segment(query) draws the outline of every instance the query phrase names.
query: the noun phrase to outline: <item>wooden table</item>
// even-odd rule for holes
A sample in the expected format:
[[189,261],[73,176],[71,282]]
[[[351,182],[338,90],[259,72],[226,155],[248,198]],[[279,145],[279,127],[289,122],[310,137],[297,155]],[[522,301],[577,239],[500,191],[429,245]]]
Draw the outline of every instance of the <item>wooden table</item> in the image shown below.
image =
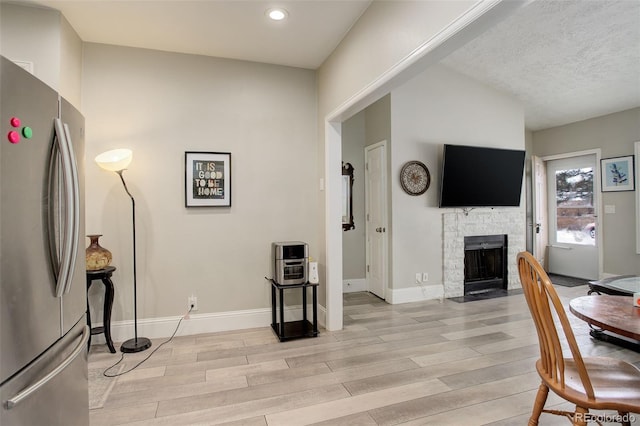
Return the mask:
[[588,323],[592,328],[590,335],[595,338],[617,344],[640,353],[640,308],[634,307],[632,297],[609,295],[600,295],[598,296],[584,296],[570,300],[570,310],[574,315]]

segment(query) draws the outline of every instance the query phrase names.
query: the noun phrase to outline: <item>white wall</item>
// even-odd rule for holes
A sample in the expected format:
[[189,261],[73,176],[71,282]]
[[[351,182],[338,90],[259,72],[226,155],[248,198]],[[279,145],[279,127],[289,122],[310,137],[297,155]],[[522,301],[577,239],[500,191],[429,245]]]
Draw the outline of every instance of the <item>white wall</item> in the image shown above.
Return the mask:
[[81,81],[82,42],[78,36],[58,10],[44,8],[2,3],[0,7],[0,53],[11,60],[29,62],[33,63],[33,74],[58,92],[77,108],[81,110],[81,97],[80,93]]
[[[283,211],[264,207],[276,204],[263,193],[253,194],[258,182],[263,192],[275,187],[273,198],[280,199],[290,189],[300,190],[304,208],[298,213],[305,217],[303,238],[312,244],[312,254],[321,261],[321,279],[324,283],[324,261],[336,238],[326,236],[333,232],[326,229],[325,192],[316,193],[320,176],[330,186],[333,182],[325,170],[339,170],[339,154],[325,162],[325,116],[348,105],[366,105],[381,97],[379,81],[388,81],[409,57],[465,14],[477,1],[411,1],[407,2],[374,2],[318,72],[318,85],[301,83],[302,106],[290,102],[296,95],[289,92],[280,103],[278,94],[265,87],[247,87],[248,82],[261,81],[266,76],[278,86],[297,86],[297,78],[314,80],[313,72],[252,64],[227,65],[233,61],[123,49],[111,52],[109,47],[89,45],[93,58],[84,61],[85,71],[83,98],[90,106],[83,106],[92,128],[88,134],[87,169],[88,200],[98,213],[87,212],[88,232],[105,232],[104,244],[120,254],[118,275],[130,277],[130,265],[126,265],[129,211],[118,182],[90,168],[92,156],[105,149],[124,144],[134,147],[136,158],[158,157],[159,170],[136,159],[127,174],[133,192],[140,191],[138,203],[144,229],[138,231],[146,252],[141,258],[144,276],[152,282],[146,292],[152,300],[144,300],[143,317],[168,315],[187,303],[183,293],[191,292],[193,285],[210,291],[211,281],[202,283],[202,277],[220,276],[227,283],[228,268],[219,268],[220,260],[210,263],[211,257],[195,252],[216,243],[199,242],[193,247],[166,248],[180,242],[183,236],[201,237],[221,222],[224,229],[223,244],[230,242],[229,234],[237,232],[237,239],[256,234],[262,241],[242,252],[239,244],[230,244],[229,265],[238,266],[237,257],[246,255],[262,258],[264,243],[272,241],[272,220],[281,232]],[[234,211],[238,206],[237,183],[244,179],[250,195],[257,197],[251,213],[244,207],[241,214],[230,219],[225,211],[209,213],[176,210],[176,193],[182,194],[184,140],[190,140],[191,149],[222,150],[234,143]],[[248,294],[245,299],[239,295],[246,287],[241,285],[237,288],[216,287],[215,292],[230,290],[229,298],[199,304],[211,312],[236,309],[240,306],[266,306],[264,295]],[[256,170],[263,166],[272,159],[281,168],[294,167],[293,172],[273,175]],[[235,178],[239,160],[254,167],[251,177]],[[167,288],[175,289],[175,282],[180,282],[179,298],[174,290],[154,301]],[[243,281],[255,272],[242,267],[239,273]],[[296,217],[285,222],[297,230],[302,227]],[[130,304],[126,299],[116,302],[124,312]],[[320,305],[325,301],[325,285],[320,288]],[[294,124],[283,129],[284,115]],[[252,109],[257,94],[260,111]],[[246,229],[255,222],[264,228]],[[157,178],[153,182],[144,181],[150,174]],[[261,98],[268,91],[271,103]],[[259,149],[255,155],[246,143]],[[178,263],[174,270],[167,266],[170,262]],[[310,121],[306,113],[310,111],[315,116]],[[130,318],[130,313],[122,312],[122,318]],[[275,104],[275,117],[269,115]],[[245,82],[239,75],[249,75]],[[343,317],[340,309],[335,318]],[[314,134],[306,134],[311,126]],[[160,282],[172,282],[170,287]],[[337,321],[331,328],[340,327]]]
[[[440,164],[443,144],[473,145],[517,149],[525,149],[524,120],[523,108],[515,99],[441,66],[435,66],[391,93],[392,165],[392,202],[393,216],[392,225],[393,273],[391,283],[393,290],[416,287],[415,272],[426,272],[430,275],[426,286],[441,286],[443,282],[443,262],[442,253],[443,239],[442,214],[455,209],[438,209],[438,191],[440,179]],[[399,173],[403,164],[411,160],[421,160],[428,168],[432,178],[430,187],[425,195],[417,197],[404,193],[399,182]],[[524,222],[521,235],[524,241]],[[520,209],[525,209],[523,200]]]
[[[633,155],[633,146],[635,141],[640,141],[640,107],[624,111],[545,130],[533,132],[533,148],[536,156],[544,156],[574,152],[591,149],[600,148],[603,158]],[[605,213],[600,221],[602,228],[599,233],[603,247],[603,272],[607,275],[640,274],[640,256],[636,252],[634,233],[636,221],[640,220],[636,211],[634,196],[639,189],[640,177],[636,177],[636,191],[602,193],[602,205],[615,206],[615,213]],[[634,161],[640,161],[637,157]]]
[[355,228],[342,233],[343,261],[343,280],[365,280],[365,231],[366,227],[365,218],[365,188],[364,179],[365,175],[364,148],[366,144],[365,125],[365,111],[357,114],[343,124],[342,161],[351,163],[354,168],[354,179],[352,195],[354,222]]
[[82,59],[83,45],[82,41],[74,30],[65,18],[61,15],[60,20],[60,37],[61,41],[60,48],[60,68],[59,91],[62,96],[79,109],[83,106],[81,105],[82,69]]
[[[437,38],[452,26],[452,21],[466,21],[462,28],[470,28],[465,15],[473,6],[481,3],[476,1],[428,1],[404,1],[400,2],[373,2],[318,71],[318,168],[323,173],[327,191],[319,196],[319,201],[323,215],[318,225],[318,235],[322,245],[320,263],[320,279],[326,284],[320,287],[319,298],[325,301],[327,326],[330,330],[342,328],[342,251],[341,236],[334,227],[339,221],[340,162],[341,127],[337,120],[344,120],[387,94],[394,81],[409,79],[399,74],[406,74],[417,56],[423,57],[434,50],[426,47],[434,48],[443,44],[446,37]],[[461,41],[463,37],[458,37],[452,45]]]
[[0,45],[2,55],[12,60],[32,62],[34,75],[54,89],[59,90],[60,66],[60,13],[54,10],[3,3],[0,7],[0,26],[1,30]]
[[433,37],[478,2],[471,0],[459,1],[436,0],[432,1],[374,1],[319,70],[320,101],[319,106],[322,120],[329,113],[358,95],[370,85],[384,75],[410,55],[420,46]]
[[[132,318],[131,204],[116,174],[100,170],[92,160],[97,154],[112,148],[130,147],[134,154],[133,162],[124,175],[136,200],[138,257],[139,316],[143,319],[182,315],[185,311],[189,294],[198,296],[199,314],[270,308],[270,291],[264,276],[270,276],[271,241],[300,240],[309,242],[311,255],[317,258],[318,186],[316,147],[316,84],[314,71],[254,63],[89,43],[85,45],[83,103],[86,120],[86,233],[101,233],[101,244],[113,252],[116,292],[113,314],[114,321]],[[185,151],[231,152],[232,156],[232,206],[228,208],[184,208],[184,160]]]

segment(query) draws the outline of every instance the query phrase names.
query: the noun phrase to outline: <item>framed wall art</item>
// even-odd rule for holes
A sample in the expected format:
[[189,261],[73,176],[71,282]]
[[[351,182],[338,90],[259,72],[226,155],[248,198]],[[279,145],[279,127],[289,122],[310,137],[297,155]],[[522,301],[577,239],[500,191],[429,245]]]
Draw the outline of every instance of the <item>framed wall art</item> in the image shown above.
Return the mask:
[[601,159],[601,169],[602,191],[604,192],[619,191],[634,191],[634,158],[633,154],[628,156]]
[[231,153],[209,152],[185,152],[185,207],[231,207]]

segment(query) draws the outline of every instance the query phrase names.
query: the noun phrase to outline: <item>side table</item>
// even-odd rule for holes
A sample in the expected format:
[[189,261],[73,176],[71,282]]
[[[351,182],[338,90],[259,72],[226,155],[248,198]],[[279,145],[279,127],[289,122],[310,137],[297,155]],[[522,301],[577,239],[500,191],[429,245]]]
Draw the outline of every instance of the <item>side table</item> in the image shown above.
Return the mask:
[[[289,285],[282,285],[275,283],[274,279],[269,279],[271,284],[272,306],[272,328],[281,342],[292,339],[307,337],[316,337],[318,334],[317,319],[317,290],[318,284],[309,283]],[[302,289],[302,301],[303,319],[299,321],[284,321],[284,290],[295,289]],[[312,322],[307,321],[307,289],[312,288]],[[276,290],[278,291],[279,301],[279,322],[276,313],[277,304],[276,299]]]
[[[86,271],[87,289],[87,324],[91,330],[91,335],[100,334],[104,333],[107,345],[111,353],[116,353],[111,336],[110,324],[111,322],[111,314],[114,297],[114,286],[111,277],[116,268],[112,266],[107,266],[106,268],[98,270]],[[105,287],[105,292],[103,312],[103,326],[91,328],[91,318],[89,306],[88,291],[91,285],[94,280],[100,280]],[[90,349],[91,340],[91,336],[89,339],[88,344]]]

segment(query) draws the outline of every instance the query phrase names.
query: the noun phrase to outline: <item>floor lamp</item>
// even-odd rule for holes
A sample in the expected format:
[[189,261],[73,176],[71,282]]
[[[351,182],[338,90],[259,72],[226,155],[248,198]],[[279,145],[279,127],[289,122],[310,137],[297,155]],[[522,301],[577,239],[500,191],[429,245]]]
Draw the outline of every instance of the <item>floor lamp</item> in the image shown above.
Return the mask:
[[133,277],[134,299],[134,338],[123,342],[120,348],[123,353],[131,353],[143,351],[147,349],[151,346],[151,342],[148,338],[142,337],[138,337],[137,328],[137,289],[136,256],[136,236],[135,213],[135,202],[134,198],[128,189],[122,173],[132,161],[132,151],[128,149],[117,149],[105,152],[95,157],[95,162],[102,168],[106,170],[116,172],[119,176],[122,182],[124,189],[131,199],[132,205],[133,254]]

